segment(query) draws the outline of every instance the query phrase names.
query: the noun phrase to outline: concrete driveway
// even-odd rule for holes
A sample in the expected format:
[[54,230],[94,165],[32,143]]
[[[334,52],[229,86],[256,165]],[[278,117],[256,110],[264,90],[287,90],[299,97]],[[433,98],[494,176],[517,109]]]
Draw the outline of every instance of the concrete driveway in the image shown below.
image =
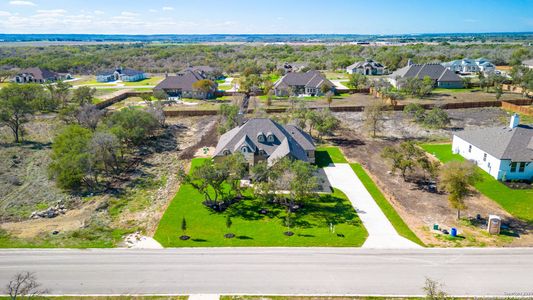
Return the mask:
[[392,249],[404,249],[421,248],[421,246],[399,235],[362,183],[356,175],[349,164],[331,164],[330,166],[323,168],[332,187],[336,188],[344,192],[351,202],[368,232],[368,238],[362,247],[367,248]]

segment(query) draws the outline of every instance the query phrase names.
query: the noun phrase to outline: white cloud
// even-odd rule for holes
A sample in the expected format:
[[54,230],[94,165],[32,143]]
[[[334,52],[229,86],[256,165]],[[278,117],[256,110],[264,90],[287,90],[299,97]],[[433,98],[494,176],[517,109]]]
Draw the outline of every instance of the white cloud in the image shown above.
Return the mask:
[[164,11],[170,11],[174,10],[174,7],[166,6],[161,9]]
[[149,12],[154,13],[158,12],[157,11],[156,9],[149,9]]
[[6,17],[11,15],[11,13],[6,11],[0,11],[0,17]]
[[92,12],[96,15],[101,15],[105,14],[105,12],[100,10],[96,10]]
[[8,3],[12,5],[25,6],[36,6],[36,4],[30,1],[27,1],[17,0],[15,1],[11,1]]
[[140,15],[137,13],[127,11],[123,11],[122,13],[121,11],[121,16],[126,17],[135,17]]

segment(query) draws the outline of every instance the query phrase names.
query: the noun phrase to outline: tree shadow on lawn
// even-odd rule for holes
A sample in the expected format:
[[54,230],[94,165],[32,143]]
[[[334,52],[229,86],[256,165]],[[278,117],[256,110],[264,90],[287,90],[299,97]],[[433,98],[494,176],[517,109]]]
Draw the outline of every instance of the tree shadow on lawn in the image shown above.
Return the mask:
[[[320,198],[312,202],[306,204],[297,212],[294,222],[297,226],[307,228],[321,226],[318,224],[322,224],[325,226],[341,224],[345,223],[357,226],[361,224],[360,220],[352,205],[348,203],[344,199],[336,197],[332,195],[321,195]],[[317,221],[312,223],[309,221]]]
[[[266,204],[259,200],[250,197],[246,197],[238,202],[230,206],[226,211],[231,217],[239,217],[251,221],[259,220],[263,219],[267,217],[273,219],[278,217],[283,210],[281,207],[276,206],[272,204]],[[268,211],[264,214],[261,213],[262,209]]]
[[326,167],[333,163],[333,161],[331,157],[327,151],[324,151],[320,150],[315,152],[315,165],[320,168]]

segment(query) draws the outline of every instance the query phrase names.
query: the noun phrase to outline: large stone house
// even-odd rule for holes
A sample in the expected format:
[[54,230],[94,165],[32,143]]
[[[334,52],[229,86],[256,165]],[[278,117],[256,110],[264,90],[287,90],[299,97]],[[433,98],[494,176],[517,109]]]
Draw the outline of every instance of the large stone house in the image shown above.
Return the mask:
[[465,58],[461,60],[456,60],[449,62],[443,63],[442,65],[452,71],[456,73],[467,74],[475,73],[479,73],[490,74],[496,71],[496,66],[486,59],[482,58],[474,59]]
[[168,76],[162,81],[154,88],[154,92],[162,91],[169,97],[187,98],[202,99],[209,99],[214,98],[217,88],[215,83],[210,91],[202,91],[195,89],[193,85],[198,81],[208,79],[199,72],[195,70],[188,69],[184,71],[179,73],[174,76]]
[[335,85],[330,81],[321,73],[318,71],[309,71],[307,72],[290,72],[285,75],[274,83],[274,92],[277,97],[284,97],[293,95],[302,96],[320,96],[324,94],[323,90],[325,85],[331,92],[335,92]]
[[224,157],[238,152],[243,154],[250,166],[252,166],[265,160],[269,166],[275,164],[277,160],[286,157],[300,160],[311,163],[315,163],[315,145],[310,135],[306,133],[298,127],[293,125],[282,125],[268,118],[255,118],[247,121],[242,125],[234,128],[221,136],[215,150],[213,157],[215,161]]
[[53,82],[65,80],[72,79],[71,75],[67,73],[60,73],[54,72],[49,70],[35,67],[37,68],[30,68],[24,69],[18,72],[14,79],[15,83],[40,83]]
[[385,67],[381,64],[378,62],[371,60],[373,59],[368,59],[366,60],[357,62],[347,67],[346,70],[348,74],[352,74],[356,73],[364,75],[383,75],[385,72]]
[[389,76],[389,82],[397,88],[401,89],[403,81],[412,78],[424,79],[425,77],[429,77],[433,82],[434,87],[445,88],[464,88],[463,79],[452,71],[437,63],[419,64],[413,64],[409,63],[407,66],[397,70]]
[[96,77],[97,82],[107,82],[118,81],[118,80],[126,82],[133,82],[142,80],[148,77],[146,75],[143,71],[120,67],[115,69],[110,69],[99,72]]
[[514,114],[511,118],[509,126],[492,127],[483,129],[469,130],[455,133],[453,138],[452,151],[473,162],[496,179],[505,181],[510,180],[524,180],[531,181],[533,177],[533,127],[525,125],[521,125],[517,114]]

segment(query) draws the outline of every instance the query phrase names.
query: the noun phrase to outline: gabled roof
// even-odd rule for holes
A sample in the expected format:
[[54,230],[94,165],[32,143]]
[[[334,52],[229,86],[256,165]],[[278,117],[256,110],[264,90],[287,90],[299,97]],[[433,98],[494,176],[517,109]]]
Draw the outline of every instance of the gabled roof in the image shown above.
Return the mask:
[[278,87],[279,85],[294,86],[303,86],[313,88],[318,88],[325,84],[329,86],[334,86],[325,76],[318,71],[314,71],[302,72],[291,72],[287,74],[277,81],[274,85],[274,87]]
[[23,69],[18,72],[19,75],[24,74],[31,74],[35,80],[45,80],[58,77],[61,74],[45,69],[44,69],[37,67],[32,67],[34,68],[29,68]]
[[154,89],[180,89],[183,91],[193,91],[192,85],[197,81],[205,79],[199,72],[191,70],[186,70],[186,71],[179,73],[175,76],[169,76],[159,83]]
[[533,148],[530,147],[533,137],[533,127],[525,125],[519,125],[516,127],[511,129],[510,127],[494,127],[482,129],[459,132],[455,133],[455,135],[498,159],[510,160],[516,162],[529,162],[533,161]]
[[[214,153],[214,156],[220,156],[225,155],[223,151],[227,150],[232,153],[240,149],[241,145],[246,145],[254,152],[261,150],[265,151],[269,164],[273,163],[278,159],[290,155],[296,159],[304,161],[308,161],[306,151],[314,150],[315,146],[310,136],[294,125],[282,125],[268,118],[255,118],[249,120],[241,126],[232,129],[221,136]],[[263,142],[259,142],[257,137],[260,132],[267,136],[271,134],[275,137],[274,142],[269,142],[266,140]]]
[[118,68],[114,69],[109,69],[103,70],[97,73],[97,76],[110,76],[114,75],[115,72],[118,72],[120,74],[128,76],[133,76],[141,74],[145,74],[144,73],[143,71],[136,70],[129,68]]
[[366,59],[368,60],[356,62],[353,64],[347,67],[347,69],[363,68],[369,66],[367,67],[376,68],[383,68],[383,65],[378,62],[374,61],[370,59]]
[[423,79],[428,75],[432,80],[441,81],[462,81],[461,77],[454,73],[449,70],[440,64],[436,63],[429,63],[427,64],[414,64],[400,69],[394,72],[391,76],[393,78],[399,77],[402,78],[414,78]]

